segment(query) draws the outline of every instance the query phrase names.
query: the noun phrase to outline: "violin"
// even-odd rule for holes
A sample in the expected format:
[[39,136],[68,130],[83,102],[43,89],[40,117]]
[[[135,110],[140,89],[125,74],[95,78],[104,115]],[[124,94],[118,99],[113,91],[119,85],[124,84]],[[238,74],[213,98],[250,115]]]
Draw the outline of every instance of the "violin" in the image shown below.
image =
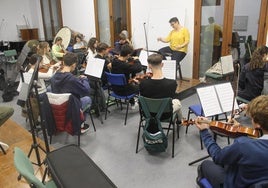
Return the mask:
[[[235,138],[241,136],[249,136],[255,138],[257,138],[261,136],[261,134],[260,130],[240,125],[233,125],[232,123],[216,121],[203,120],[199,122],[202,123],[208,123],[210,127],[210,129],[218,133],[223,134],[230,137]],[[184,120],[182,123],[182,125],[184,125],[188,126],[194,124],[195,124],[195,122],[191,120],[187,121],[188,120]]]
[[[49,68],[57,63],[57,62],[53,60],[49,63],[51,64],[41,65],[39,68],[39,72],[46,73],[48,72]],[[58,66],[54,67],[56,69],[59,67],[56,67]],[[61,68],[61,65],[60,66]]]
[[129,81],[127,82],[132,83],[137,83],[136,80],[138,80],[140,82],[142,80],[151,78],[153,75],[153,74],[149,72],[144,74],[139,74],[137,75],[133,78],[129,79]]

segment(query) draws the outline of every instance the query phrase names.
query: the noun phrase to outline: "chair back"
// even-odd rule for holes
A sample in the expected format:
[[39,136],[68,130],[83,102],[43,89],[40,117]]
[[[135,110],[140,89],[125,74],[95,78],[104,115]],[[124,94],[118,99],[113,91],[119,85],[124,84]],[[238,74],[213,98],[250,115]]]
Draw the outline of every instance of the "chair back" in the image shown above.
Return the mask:
[[127,82],[124,74],[116,74],[105,72],[105,73],[107,77],[108,83],[112,85],[119,86],[123,86],[127,84]]
[[14,49],[12,50],[10,50],[4,51],[4,54],[7,60],[7,62],[14,63],[16,62],[17,51]]
[[[172,99],[170,98],[165,98],[157,99],[149,98],[141,96],[139,96],[139,100],[140,102],[141,98],[143,99],[146,105],[140,105],[140,109],[142,114],[140,115],[146,115],[143,112],[144,112],[144,108],[148,108],[145,110],[147,110],[151,113],[150,114],[154,116],[155,115],[158,113],[161,107],[162,103],[164,100],[168,100],[168,105],[166,105],[164,109],[161,117],[161,121],[163,121],[171,118],[173,114]],[[146,116],[144,117],[148,118]]]
[[44,188],[45,188],[45,186],[34,174],[34,170],[32,164],[29,159],[20,148],[16,147],[15,146],[14,159],[14,164],[17,170],[20,174],[21,176],[25,178],[25,179],[31,187]]

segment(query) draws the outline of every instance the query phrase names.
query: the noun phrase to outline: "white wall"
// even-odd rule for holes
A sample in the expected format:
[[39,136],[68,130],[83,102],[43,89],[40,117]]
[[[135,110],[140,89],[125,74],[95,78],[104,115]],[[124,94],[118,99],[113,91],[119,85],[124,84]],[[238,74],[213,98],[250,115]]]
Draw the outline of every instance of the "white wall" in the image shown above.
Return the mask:
[[191,37],[187,55],[182,62],[182,68],[183,76],[190,78],[192,77],[193,48],[194,24],[194,0],[169,0],[168,3],[163,0],[131,0],[131,7],[132,39],[133,43],[136,48],[146,48],[146,44],[144,28],[144,22],[146,30],[148,41],[148,46],[150,50],[153,49],[155,50],[160,48],[160,47],[168,45],[157,41],[157,37],[160,36],[164,37],[167,36],[171,29],[169,22],[168,22],[171,17],[178,17],[182,25],[189,29]]
[[27,23],[28,21],[30,28],[39,28],[39,35],[40,39],[44,38],[42,21],[40,8],[39,1],[35,0],[1,0],[0,3],[0,40],[7,41],[14,41],[19,40],[19,38],[17,29],[16,25],[26,25],[26,21]]
[[85,35],[85,40],[88,41],[90,37],[94,37],[96,36],[95,29],[95,20],[94,5],[94,1],[92,0],[77,0],[73,1],[71,0],[61,0],[62,11],[63,25],[68,27],[73,30],[81,33]]

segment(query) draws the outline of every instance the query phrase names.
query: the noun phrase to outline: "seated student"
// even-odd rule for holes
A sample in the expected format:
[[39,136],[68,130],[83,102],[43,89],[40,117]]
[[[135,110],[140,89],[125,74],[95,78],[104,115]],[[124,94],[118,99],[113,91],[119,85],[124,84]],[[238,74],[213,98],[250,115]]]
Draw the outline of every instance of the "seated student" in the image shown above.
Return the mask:
[[250,101],[254,98],[260,95],[263,89],[264,79],[264,72],[268,72],[268,66],[267,62],[268,52],[268,47],[264,46],[263,46],[257,49],[253,52],[252,57],[249,63],[246,64],[242,69],[240,74],[239,81],[238,96],[249,101]]
[[88,53],[86,59],[88,62],[88,59],[95,57],[97,55],[96,50],[96,48],[99,42],[97,39],[98,38],[93,37],[91,38],[90,39],[88,43],[88,47],[87,45],[88,49],[87,51]]
[[[177,87],[177,83],[176,80],[168,79],[163,76],[162,69],[163,65],[162,60],[162,55],[158,54],[153,54],[148,57],[148,65],[150,70],[151,68],[152,74],[153,75],[151,78],[142,80],[141,81],[139,85],[140,89],[140,95],[149,98],[157,98],[155,99],[164,98],[168,98],[166,97],[174,98]],[[180,121],[182,117],[181,108],[181,104],[179,100],[178,99],[174,99],[172,100],[173,106],[173,112],[176,112],[179,116]]]
[[81,49],[82,50],[86,48],[86,46],[83,40],[82,39],[81,35],[76,35],[75,38],[75,44],[73,45],[73,49],[76,50],[80,50]]
[[[135,76],[135,74],[140,72],[142,71],[142,67],[141,63],[136,56],[134,58],[130,56],[132,54],[133,50],[133,49],[130,45],[126,44],[122,46],[121,50],[120,55],[112,60],[111,69],[111,73],[118,74],[125,74],[126,80],[128,81],[131,77],[132,76],[130,75]],[[113,87],[113,91],[119,95],[127,95],[135,93],[139,93],[139,88],[137,85],[129,84],[124,87],[116,86]],[[134,99],[129,101],[132,107],[135,103]],[[131,61],[130,60],[129,62],[130,58],[132,58]]]
[[66,51],[63,45],[62,44],[62,38],[60,37],[56,37],[55,42],[52,47],[52,55],[54,60],[58,62],[58,61],[62,61],[63,56],[66,54]]
[[[107,80],[106,76],[104,72],[109,72],[108,65],[109,64],[111,64],[107,57],[108,53],[108,45],[105,43],[99,43],[96,48],[97,54],[95,57],[95,58],[104,59],[105,61],[102,74],[101,77],[101,79],[95,79],[91,77],[89,77],[88,76],[91,89],[90,95],[93,100],[93,104],[92,105],[98,104],[100,108],[100,111],[104,111],[104,110],[106,107],[106,100],[104,92],[102,88],[102,87],[107,85]],[[95,111],[98,116],[98,112],[99,113],[97,108],[95,108]],[[89,65],[90,65],[90,60],[88,61]]]
[[[90,88],[87,77],[81,74],[79,78],[73,75],[72,73],[75,69],[78,62],[78,59],[76,54],[72,53],[67,53],[67,54],[63,56],[63,67],[60,71],[56,72],[54,76],[51,79],[51,88],[53,93],[70,93],[76,97],[78,99],[80,99],[80,108],[83,109],[91,105],[91,98],[88,96],[90,91]],[[81,127],[81,133],[85,132],[89,129],[89,125],[85,123],[84,122],[84,127]],[[86,118],[86,111],[84,114],[85,120]]]
[[128,45],[132,46],[130,41],[125,34],[121,32],[119,35],[119,41],[115,42],[115,46],[114,49],[111,49],[110,52],[112,55],[119,55],[121,51],[122,46],[125,44],[130,44]]
[[249,138],[251,137],[242,136],[235,139],[233,144],[222,148],[219,147],[208,130],[209,124],[201,122],[205,117],[198,117],[195,122],[200,131],[200,135],[213,161],[207,160],[202,162],[201,166],[198,169],[198,174],[197,183],[201,178],[205,178],[209,181],[213,188],[226,187],[230,188],[234,187],[237,188],[248,187],[251,185],[264,180],[268,180],[268,163],[264,162],[268,160],[268,123],[268,95],[261,95],[251,101],[247,108],[247,113],[251,118],[253,127],[262,130],[263,136],[257,139]]

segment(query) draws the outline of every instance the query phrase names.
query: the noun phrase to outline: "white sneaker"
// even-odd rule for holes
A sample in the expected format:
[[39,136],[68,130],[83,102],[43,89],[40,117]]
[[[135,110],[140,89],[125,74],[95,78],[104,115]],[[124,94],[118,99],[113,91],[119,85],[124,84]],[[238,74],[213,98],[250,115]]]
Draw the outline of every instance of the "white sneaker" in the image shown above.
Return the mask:
[[[5,151],[7,151],[9,148],[10,147],[6,144],[2,142],[0,142],[0,144],[4,150]],[[1,151],[1,150],[0,149],[0,151]]]

